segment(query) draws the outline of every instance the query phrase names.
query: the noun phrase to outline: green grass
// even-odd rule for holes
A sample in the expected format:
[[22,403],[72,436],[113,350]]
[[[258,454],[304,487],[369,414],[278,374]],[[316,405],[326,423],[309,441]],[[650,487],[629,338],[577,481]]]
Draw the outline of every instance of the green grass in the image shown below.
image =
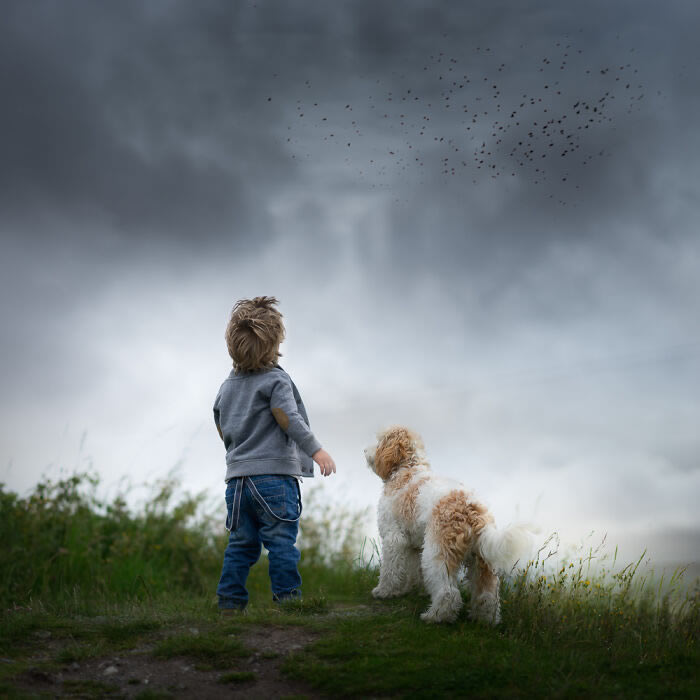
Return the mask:
[[382,604],[383,611],[362,617],[354,616],[339,619],[330,633],[303,652],[287,659],[284,668],[291,677],[308,682],[323,693],[342,696],[393,695],[419,697],[474,695],[480,697],[585,696],[657,697],[661,695],[692,697],[698,690],[697,667],[700,657],[694,644],[669,652],[657,651],[653,659],[643,660],[634,644],[628,645],[628,653],[611,655],[608,647],[572,628],[544,648],[530,642],[506,623],[496,628],[473,623],[463,615],[456,624],[443,626],[424,625],[418,616],[428,601],[421,596],[410,596],[400,601]]
[[146,689],[138,693],[135,697],[139,700],[167,700],[174,697],[173,694],[167,691],[150,689]]
[[[266,558],[252,569],[248,583],[251,599],[246,615],[221,619],[214,595],[226,539],[219,522],[201,513],[201,499],[176,495],[176,485],[162,482],[140,512],[128,512],[122,500],[99,502],[94,479],[77,476],[54,484],[47,482],[25,499],[0,488],[0,670],[0,693],[12,697],[23,674],[40,674],[139,647],[151,659],[184,658],[200,669],[221,670],[220,683],[256,683],[257,675],[238,667],[252,652],[241,640],[247,630],[298,628],[314,643],[290,655],[268,649],[259,655],[263,659],[279,658],[284,674],[324,694],[351,697],[373,696],[422,697],[473,695],[480,697],[700,697],[698,635],[700,624],[700,592],[679,573],[658,579],[643,571],[639,561],[624,567],[595,549],[554,566],[555,555],[543,549],[526,570],[501,584],[502,623],[495,628],[468,621],[468,594],[463,613],[454,625],[429,626],[418,619],[429,600],[419,593],[392,601],[375,602],[369,594],[377,579],[376,552],[357,554],[358,514],[306,506],[302,527],[304,599],[279,605],[272,603]],[[87,681],[68,681],[63,690],[88,698],[114,692],[113,686]],[[169,697],[165,689],[147,688],[142,697]],[[335,550],[328,549],[328,541],[339,543]]]
[[135,619],[122,622],[109,622],[99,626],[99,633],[108,641],[112,643],[129,644],[148,633],[161,627],[160,623],[152,619]]
[[232,684],[248,682],[256,679],[256,674],[253,672],[230,672],[221,675],[218,680],[219,683],[224,684]]
[[118,687],[112,684],[90,680],[67,680],[63,682],[63,690],[68,694],[75,697],[92,698],[114,697],[118,692]]
[[302,615],[307,615],[322,614],[328,612],[329,608],[328,602],[324,596],[312,596],[294,600],[290,600],[280,603],[280,610],[285,613],[290,613]]
[[224,631],[213,630],[207,633],[195,635],[184,633],[171,636],[159,643],[153,652],[153,656],[162,658],[185,657],[191,658],[212,668],[230,668],[232,659],[243,658],[250,655],[251,651],[239,641]]
[[172,482],[159,482],[153,496],[140,513],[132,514],[127,509],[123,498],[118,497],[110,503],[101,502],[96,495],[97,479],[83,473],[57,482],[47,481],[39,484],[30,496],[22,498],[0,487],[0,541],[4,542],[0,554],[0,603],[4,606],[23,605],[31,598],[50,599],[54,602],[103,593],[113,598],[143,598],[166,592],[173,587],[202,593],[209,590],[210,579],[218,574],[221,542],[198,514],[203,496],[184,496],[174,503],[176,487]]

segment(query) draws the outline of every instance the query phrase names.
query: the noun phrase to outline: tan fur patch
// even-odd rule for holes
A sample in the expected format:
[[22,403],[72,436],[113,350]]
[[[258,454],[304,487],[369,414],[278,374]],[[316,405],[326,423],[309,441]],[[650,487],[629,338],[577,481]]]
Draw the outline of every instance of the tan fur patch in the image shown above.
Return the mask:
[[488,592],[494,595],[498,595],[499,583],[498,577],[481,556],[477,555],[475,558],[478,569],[478,582],[479,592]]
[[275,419],[281,428],[286,432],[289,426],[289,417],[282,408],[275,407],[270,409]]
[[411,479],[413,475],[413,470],[409,468],[398,469],[385,483],[384,488],[384,495],[390,495],[403,488]]
[[464,491],[456,490],[451,492],[438,501],[433,508],[431,525],[441,554],[451,575],[455,573],[463,561],[478,534],[493,518],[485,506],[477,502],[470,501]]
[[379,435],[379,440],[376,450],[374,464],[374,471],[382,480],[387,481],[397,469],[407,466],[414,466],[419,463],[419,451],[425,449],[422,440],[418,434],[407,428],[400,426],[396,426],[385,431]]
[[416,518],[416,500],[422,486],[425,482],[429,480],[429,476],[424,476],[409,484],[396,498],[393,505],[394,512],[397,516],[407,522],[414,522]]

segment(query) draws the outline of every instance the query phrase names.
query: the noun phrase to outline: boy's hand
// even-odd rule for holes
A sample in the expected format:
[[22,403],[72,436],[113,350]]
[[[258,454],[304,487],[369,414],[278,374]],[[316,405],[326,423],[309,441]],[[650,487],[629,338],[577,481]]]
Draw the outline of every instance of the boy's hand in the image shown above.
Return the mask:
[[322,476],[328,476],[331,474],[336,472],[336,466],[331,456],[324,449],[320,449],[313,454],[312,459],[319,465]]

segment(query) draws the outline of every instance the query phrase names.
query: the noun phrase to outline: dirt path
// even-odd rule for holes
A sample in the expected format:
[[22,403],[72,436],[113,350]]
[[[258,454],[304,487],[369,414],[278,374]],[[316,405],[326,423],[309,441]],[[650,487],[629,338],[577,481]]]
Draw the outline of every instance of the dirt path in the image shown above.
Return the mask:
[[[281,673],[281,665],[289,654],[300,650],[318,638],[319,634],[298,626],[266,626],[245,627],[237,638],[253,651],[250,657],[238,659],[232,665],[236,671],[200,670],[190,658],[157,659],[152,656],[153,644],[144,645],[120,654],[94,658],[78,663],[67,664],[58,671],[48,671],[37,667],[24,673],[15,680],[15,688],[21,692],[62,697],[136,697],[146,691],[150,697],[166,697],[208,699],[225,697],[266,698],[283,698],[287,696],[315,698],[323,697],[302,683],[290,680]],[[35,657],[38,665],[44,660],[40,657]]]

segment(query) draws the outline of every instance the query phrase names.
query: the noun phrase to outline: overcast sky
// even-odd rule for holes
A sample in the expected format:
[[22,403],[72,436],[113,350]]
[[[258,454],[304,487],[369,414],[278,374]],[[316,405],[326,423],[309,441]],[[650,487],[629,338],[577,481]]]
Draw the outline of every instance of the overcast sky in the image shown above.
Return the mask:
[[375,504],[381,484],[365,467],[361,450],[379,428],[404,421],[423,434],[435,470],[462,480],[491,504],[500,522],[526,517],[574,542],[593,530],[634,553],[647,545],[659,561],[697,560],[700,554],[700,197],[698,3],[511,1],[224,2],[30,2],[0,0],[0,109],[1,481],[23,494],[43,477],[92,465],[112,491],[122,479],[150,483],[176,466],[187,490],[223,492],[224,454],[210,415],[213,397],[231,367],[222,334],[234,301],[261,294],[278,296],[287,326],[283,363],[301,390],[316,434],[338,463],[338,475],[324,482],[327,497],[354,507]]

